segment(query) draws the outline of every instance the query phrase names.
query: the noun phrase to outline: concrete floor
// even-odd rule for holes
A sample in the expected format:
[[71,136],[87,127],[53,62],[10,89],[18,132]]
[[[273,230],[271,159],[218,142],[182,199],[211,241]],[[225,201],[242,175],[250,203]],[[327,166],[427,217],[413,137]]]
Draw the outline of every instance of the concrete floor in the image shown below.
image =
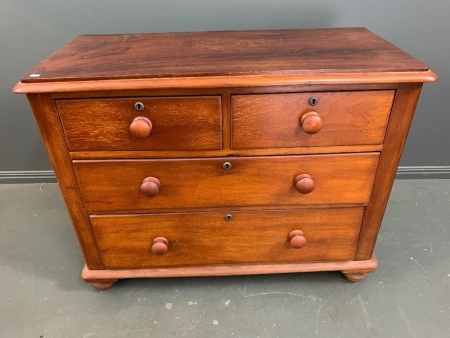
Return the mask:
[[124,280],[108,291],[99,293],[81,280],[80,273],[83,263],[57,184],[0,185],[0,336],[5,337],[31,337],[36,338],[73,337],[331,337],[450,337],[450,180],[402,180],[396,182],[377,245],[376,252],[381,265],[376,272],[367,276],[364,281],[355,284],[347,282],[338,272],[231,277]]

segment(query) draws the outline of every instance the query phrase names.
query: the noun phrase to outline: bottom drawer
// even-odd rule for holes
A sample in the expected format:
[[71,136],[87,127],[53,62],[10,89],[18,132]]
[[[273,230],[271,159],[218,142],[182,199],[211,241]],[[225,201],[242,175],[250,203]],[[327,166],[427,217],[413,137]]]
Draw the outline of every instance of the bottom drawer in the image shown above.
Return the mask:
[[[208,212],[141,215],[95,215],[90,217],[105,268],[112,269],[215,265],[270,263],[317,262],[325,261],[352,260],[354,255],[364,208],[306,209],[265,211]],[[291,241],[289,235],[296,230],[302,231],[294,237]],[[157,244],[153,245],[154,238],[163,237]],[[291,243],[303,247],[294,249]],[[159,251],[158,255],[151,251]]]

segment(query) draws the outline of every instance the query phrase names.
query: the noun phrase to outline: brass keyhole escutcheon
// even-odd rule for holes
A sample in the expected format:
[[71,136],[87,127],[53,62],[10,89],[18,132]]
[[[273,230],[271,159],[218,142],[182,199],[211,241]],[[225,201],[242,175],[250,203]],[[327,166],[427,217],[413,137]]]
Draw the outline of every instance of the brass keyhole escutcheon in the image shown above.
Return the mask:
[[134,105],[134,106],[137,111],[141,111],[144,110],[144,106],[145,107],[143,103],[141,102],[136,102]]
[[316,97],[311,97],[308,102],[309,102],[310,105],[313,106],[317,105],[319,103],[319,99]]
[[232,165],[230,162],[226,162],[223,164],[223,168],[227,170],[231,169]]

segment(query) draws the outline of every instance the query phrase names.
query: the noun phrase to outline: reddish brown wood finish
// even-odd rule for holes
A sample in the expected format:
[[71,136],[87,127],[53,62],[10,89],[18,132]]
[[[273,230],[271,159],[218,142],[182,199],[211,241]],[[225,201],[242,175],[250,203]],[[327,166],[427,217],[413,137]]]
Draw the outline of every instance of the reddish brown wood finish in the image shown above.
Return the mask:
[[131,79],[170,77],[225,76],[238,75],[281,75],[355,72],[359,73],[376,72],[398,72],[427,71],[428,67],[393,45],[364,28],[340,28],[336,29],[209,32],[126,35],[90,35],[80,36],[41,63],[35,66],[22,77],[22,82],[30,82]]
[[345,153],[356,153],[381,152],[383,145],[368,145],[366,146],[345,146],[323,147],[307,147],[285,148],[246,149],[241,150],[231,149],[227,149],[212,151],[125,151],[121,152],[107,151],[71,152],[72,159],[76,160],[97,159],[110,159],[114,158],[129,159],[167,158],[187,158],[221,157],[260,156],[283,155],[298,155],[327,154],[334,153],[338,154]]
[[276,86],[308,86],[312,91],[312,87],[322,86],[342,86],[342,90],[347,86],[359,85],[364,84],[369,88],[378,85],[405,83],[437,82],[438,76],[433,71],[418,72],[369,73],[352,73],[305,74],[280,76],[276,75],[271,76],[265,75],[204,77],[135,79],[129,80],[70,81],[66,82],[18,83],[13,89],[15,93],[27,94],[38,93],[53,93],[51,94],[78,92],[87,92],[86,97],[92,96],[92,93],[108,91],[137,91],[148,90],[157,91],[166,88],[174,88],[178,90],[191,89],[202,89],[207,91],[211,88],[243,88],[254,87],[256,92],[259,87]]
[[[295,93],[285,94],[237,95],[232,97],[232,145],[233,149],[258,148],[293,147],[353,145],[360,145],[379,144],[383,143],[384,135],[395,91],[355,91],[350,92]],[[319,101],[313,108],[320,116],[323,126],[313,134],[303,131],[300,119],[312,110],[308,101],[312,96],[317,97]]]
[[[284,262],[307,262],[348,260],[353,257],[359,230],[363,208],[342,208],[321,210],[307,209],[284,211],[239,212],[230,211],[219,213],[194,213],[111,216],[92,216],[91,219],[104,263],[106,268],[131,268],[233,264],[246,264]],[[303,248],[296,250],[290,246],[288,235],[295,229],[302,230],[308,242]],[[170,243],[170,249],[162,256],[152,254],[151,245],[154,238],[164,236]],[[226,213],[232,214],[232,221],[227,221],[224,217]]]
[[[222,133],[222,144],[225,152],[229,152],[231,145],[231,117],[229,112],[230,110],[230,104],[231,98],[229,93],[224,93],[221,98],[222,112],[222,124],[223,128]],[[225,155],[219,155],[219,152],[216,151],[212,156],[227,156]],[[209,156],[204,153],[202,156],[203,157]]]
[[[133,212],[156,209],[174,209],[240,206],[292,206],[330,204],[366,204],[369,197],[378,160],[378,153],[366,154],[254,157],[168,160],[90,161],[74,161],[74,165],[87,209],[92,212],[123,211]],[[156,177],[162,182],[159,194],[153,198],[148,198],[142,195],[139,189],[143,178],[149,175]],[[315,179],[315,190],[308,194],[300,194],[296,189],[294,178],[303,173],[308,173]],[[225,162],[230,162],[233,166],[227,170],[222,167]]]
[[311,193],[314,189],[315,187],[315,183],[311,175],[307,174],[299,174],[294,180],[297,191],[302,194],[307,194]]
[[107,281],[128,278],[155,278],[178,277],[211,276],[222,276],[245,275],[308,272],[333,271],[345,271],[346,274],[350,271],[364,271],[364,273],[374,272],[378,266],[378,261],[374,255],[370,260],[360,261],[351,261],[328,262],[308,263],[268,264],[240,265],[207,266],[205,267],[158,268],[142,269],[117,269],[91,270],[85,265],[81,275],[84,280],[89,283],[93,283],[97,281]]
[[[159,97],[201,96],[214,96],[221,95],[223,100],[229,95],[267,94],[286,93],[300,93],[305,92],[312,93],[344,91],[365,91],[396,90],[402,82],[374,83],[342,83],[337,82],[326,84],[311,84],[283,85],[281,84],[268,86],[264,85],[258,86],[258,85],[242,87],[232,87],[210,86],[206,88],[192,88],[164,87],[149,89],[144,88],[136,89],[128,89],[109,91],[110,90],[88,91],[53,92],[52,96],[55,100],[74,99],[83,99],[114,98]],[[225,108],[228,116],[229,109]],[[138,80],[127,80],[130,81],[140,81]],[[74,81],[73,85],[79,81]],[[46,84],[40,83],[41,86]]]
[[158,195],[161,187],[161,183],[160,180],[154,177],[146,177],[143,181],[140,187],[140,190],[143,195],[147,197],[154,197]]
[[290,232],[288,236],[290,245],[294,248],[297,249],[303,248],[307,243],[306,239],[304,235],[303,231],[299,230],[294,230]]
[[437,76],[425,65],[364,28],[331,29],[81,36],[30,70],[14,88],[15,93],[27,93],[67,205],[87,263],[81,276],[99,290],[107,290],[120,278],[253,274],[341,270],[348,280],[358,281],[378,267],[373,249],[422,84],[438,80]]
[[105,291],[109,289],[113,286],[114,286],[115,282],[93,282],[92,285],[96,290],[101,291]]
[[[182,97],[156,98],[144,97],[116,99],[72,100],[60,100],[56,101],[69,146],[71,151],[165,150],[194,150],[221,149],[221,140],[222,134],[220,100],[219,96],[207,97]],[[153,126],[148,137],[140,138],[130,135],[130,125],[137,115],[148,118]],[[145,105],[143,110],[137,112],[134,106],[136,102],[141,102]]]
[[366,273],[362,272],[343,272],[344,275],[346,279],[352,282],[357,282],[363,280],[365,277]]
[[66,144],[63,131],[58,116],[54,103],[50,95],[44,94],[42,95],[28,95],[28,99],[34,113],[43,140],[46,148],[61,190],[83,253],[87,266],[92,269],[102,269],[102,264],[98,250],[96,241],[93,234],[89,217],[84,206],[83,199],[81,195],[68,150]]
[[406,84],[399,87],[396,96],[389,123],[387,130],[385,142],[381,156],[370,200],[364,216],[355,259],[360,260],[365,260],[372,256],[378,234],[395,177],[397,169],[409,129],[419,97],[422,86],[422,84]]
[[133,137],[141,138],[142,139],[147,138],[150,134],[152,129],[152,125],[151,121],[147,118],[145,117],[139,116],[135,118],[134,118],[132,122],[129,127],[130,133]]
[[164,237],[158,237],[153,240],[151,248],[152,253],[156,255],[163,255],[167,253],[169,249],[169,241]]
[[322,128],[323,124],[323,122],[321,118],[317,112],[313,111],[307,111],[306,113],[301,116],[300,121],[301,126],[304,132],[310,134],[315,134],[319,132]]

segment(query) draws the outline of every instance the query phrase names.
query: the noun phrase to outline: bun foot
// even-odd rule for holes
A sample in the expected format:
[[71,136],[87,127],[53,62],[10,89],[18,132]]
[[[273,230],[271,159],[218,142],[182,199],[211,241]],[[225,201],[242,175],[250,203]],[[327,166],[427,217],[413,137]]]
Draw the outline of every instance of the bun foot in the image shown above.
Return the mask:
[[111,288],[115,283],[116,282],[95,282],[91,283],[94,288],[99,291],[105,291]]
[[366,273],[358,272],[348,272],[342,271],[346,279],[352,282],[357,282],[363,280],[365,277]]

